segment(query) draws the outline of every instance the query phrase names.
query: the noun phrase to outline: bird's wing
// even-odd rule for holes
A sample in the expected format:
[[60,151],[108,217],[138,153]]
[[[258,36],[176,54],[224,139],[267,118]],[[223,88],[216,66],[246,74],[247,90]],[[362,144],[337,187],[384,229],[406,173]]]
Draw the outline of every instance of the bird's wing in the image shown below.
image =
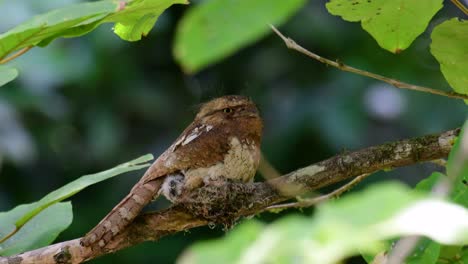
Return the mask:
[[144,183],[163,176],[183,171],[189,168],[201,168],[208,167],[215,164],[219,161],[223,160],[224,156],[229,150],[228,140],[224,139],[225,134],[223,129],[204,124],[198,124],[192,123],[166,151],[158,157],[158,158],[147,171],[140,182]]

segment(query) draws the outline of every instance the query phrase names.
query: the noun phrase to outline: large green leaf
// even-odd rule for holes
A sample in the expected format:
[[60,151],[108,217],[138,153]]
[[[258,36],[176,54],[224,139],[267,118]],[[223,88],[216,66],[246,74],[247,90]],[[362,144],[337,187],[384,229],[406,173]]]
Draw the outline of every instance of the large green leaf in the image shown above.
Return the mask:
[[18,72],[17,69],[11,67],[0,65],[0,87],[13,80],[18,76]]
[[117,1],[98,1],[96,2],[75,4],[40,15],[36,16],[31,19],[0,35],[0,58],[17,49],[37,44],[43,40],[53,36],[58,37],[60,33],[74,27],[87,24],[90,24],[102,19],[107,15],[117,11],[119,5]]
[[340,16],[345,20],[353,22],[361,21],[362,28],[370,33],[382,48],[394,53],[398,53],[410,46],[417,36],[424,32],[430,20],[442,7],[443,0],[346,0],[332,0],[325,5],[329,12],[334,15]]
[[455,18],[444,22],[435,27],[432,34],[431,52],[440,64],[441,70],[450,86],[459,93],[468,94],[468,76],[467,72],[468,66],[468,21]]
[[[21,231],[25,224],[34,219],[47,208],[65,199],[70,197],[85,188],[96,183],[126,172],[138,170],[150,166],[147,162],[153,159],[153,155],[149,154],[119,165],[111,169],[94,174],[83,176],[48,194],[40,200],[34,203],[17,207],[8,212],[0,213],[0,240],[9,234],[17,230]],[[9,241],[17,236],[19,232],[18,232],[0,244],[0,247],[3,247],[5,243],[9,243]]]
[[60,37],[73,37],[85,34],[92,30],[102,23],[111,22],[116,23],[115,27],[115,31],[122,39],[135,41],[140,39],[142,35],[146,35],[152,27],[161,13],[167,8],[173,4],[182,3],[187,3],[187,0],[136,0],[130,1],[103,0],[99,1],[73,4],[60,9],[53,10],[47,13],[39,15],[0,35],[0,58],[4,57],[12,51],[29,46],[39,45],[44,47],[54,39]]
[[[338,263],[347,257],[361,253],[374,253],[381,252],[384,248],[384,240],[404,235],[421,235],[450,244],[459,244],[468,243],[468,210],[460,206],[444,201],[424,198],[422,194],[398,183],[385,183],[371,186],[364,191],[348,195],[336,201],[331,201],[318,207],[316,213],[312,218],[304,216],[291,216],[283,218],[266,227],[259,233],[257,229],[250,234],[246,232],[234,233],[238,241],[245,243],[241,246],[237,245],[232,255],[222,263],[305,263],[316,263],[325,264]],[[229,233],[225,239],[209,242],[203,242],[203,246],[192,246],[179,263],[218,263],[214,253],[209,252],[210,245],[216,252],[223,252],[233,248]],[[422,248],[421,252],[416,252],[415,257],[428,251],[432,254],[437,254],[438,246],[428,243],[428,247]],[[436,256],[424,255],[425,259],[432,261]],[[417,260],[412,258],[410,263],[423,263]],[[252,239],[253,234],[257,239]]]
[[[61,203],[56,203],[41,212],[24,226],[13,236],[0,245],[0,256],[8,256],[48,245],[55,240],[57,236],[71,224],[73,217],[71,202],[65,202]],[[15,222],[19,218],[33,209],[36,205],[36,203],[19,205],[8,212],[0,213],[0,236],[7,235],[4,231],[8,230],[10,224]]]
[[269,24],[273,24],[277,25],[282,23],[306,3],[305,0],[206,0],[200,4],[191,8],[179,23],[177,30],[174,49],[174,54],[186,72],[195,72],[233,53],[239,49],[255,41],[270,32]]

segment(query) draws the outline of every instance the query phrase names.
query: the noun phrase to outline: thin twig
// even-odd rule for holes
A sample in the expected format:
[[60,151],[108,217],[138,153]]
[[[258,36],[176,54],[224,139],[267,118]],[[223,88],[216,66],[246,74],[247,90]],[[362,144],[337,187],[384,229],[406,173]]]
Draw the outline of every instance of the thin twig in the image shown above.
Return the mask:
[[432,163],[441,167],[444,167],[445,169],[447,162],[445,159],[436,159],[438,160],[433,160],[429,162]]
[[313,53],[299,45],[295,41],[290,38],[286,37],[277,29],[272,25],[270,25],[272,29],[285,43],[288,48],[295,50],[311,58],[323,63],[337,68],[341,70],[354,73],[360,75],[379,80],[387,83],[397,88],[405,89],[428,93],[439,95],[451,98],[461,99],[468,100],[468,95],[450,91],[443,91],[421,86],[406,83],[393,79],[380,75],[346,65],[339,61],[335,61],[325,58]]
[[452,3],[461,10],[464,14],[468,16],[468,8],[462,3],[458,0],[451,0]]
[[268,161],[263,153],[261,155],[260,165],[259,163],[258,171],[262,176],[263,178],[267,180],[275,178],[282,176],[281,175],[272,164]]
[[312,198],[308,199],[302,199],[296,202],[287,203],[268,206],[264,211],[283,209],[292,208],[301,208],[310,207],[317,204],[330,199],[336,198],[345,192],[349,190],[355,186],[365,178],[371,174],[363,174],[358,176],[351,181],[339,188],[327,194]]
[[1,60],[0,59],[0,64],[4,64],[24,54],[30,50],[33,46],[31,45],[32,46],[28,46],[22,49],[10,56]]

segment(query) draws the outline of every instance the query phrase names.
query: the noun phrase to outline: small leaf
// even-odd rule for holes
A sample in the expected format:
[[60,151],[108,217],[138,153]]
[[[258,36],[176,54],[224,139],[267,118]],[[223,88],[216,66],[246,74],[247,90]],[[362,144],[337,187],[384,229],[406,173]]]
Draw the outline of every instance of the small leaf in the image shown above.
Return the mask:
[[[63,202],[54,204],[41,212],[30,221],[13,236],[0,245],[0,256],[7,256],[17,254],[26,251],[46,246],[53,242],[59,234],[71,224],[73,217],[71,202]],[[19,205],[8,212],[4,212],[0,213],[0,237],[6,235],[4,232],[8,226],[15,222],[15,220],[34,208],[36,203]]]
[[174,4],[188,4],[188,0],[133,0],[126,5],[120,12],[114,15],[105,20],[116,22],[114,28],[114,32],[121,38],[128,41],[135,41],[140,40],[142,36],[146,36],[152,28],[163,11]]
[[174,52],[175,56],[185,71],[193,73],[232,54],[236,51],[245,46],[252,43],[271,32],[268,24],[273,24],[278,25],[283,23],[307,2],[303,0],[258,0],[254,1],[250,0],[211,0],[203,2],[189,10],[178,24],[174,48]]
[[442,0],[346,0],[332,0],[325,5],[329,12],[334,15],[340,16],[345,20],[353,22],[361,21],[362,28],[371,34],[381,47],[393,53],[398,53],[407,48],[420,34],[424,32],[429,22],[432,18],[442,7]]
[[18,72],[16,68],[0,65],[0,87],[15,79],[18,75]]
[[[47,208],[65,199],[70,197],[85,188],[96,183],[126,172],[137,170],[150,166],[148,162],[154,158],[150,153],[134,160],[121,164],[111,169],[94,174],[83,176],[48,194],[40,200],[34,203],[19,206],[9,212],[1,213],[0,222],[0,240],[15,230],[19,230],[21,231],[23,226],[36,217]],[[10,238],[0,244],[1,248],[3,245],[16,237],[18,233],[16,233]]]
[[[468,94],[468,76],[467,72],[468,66],[468,21],[454,18],[440,24],[435,27],[431,35],[432,41],[430,48],[433,55],[440,64],[441,70],[445,78],[450,85],[457,93]],[[468,99],[464,101],[468,104]]]
[[441,180],[446,177],[445,175],[439,172],[433,172],[430,176],[422,180],[416,185],[415,190],[417,190],[429,193],[430,192],[431,192],[436,183],[437,183]]

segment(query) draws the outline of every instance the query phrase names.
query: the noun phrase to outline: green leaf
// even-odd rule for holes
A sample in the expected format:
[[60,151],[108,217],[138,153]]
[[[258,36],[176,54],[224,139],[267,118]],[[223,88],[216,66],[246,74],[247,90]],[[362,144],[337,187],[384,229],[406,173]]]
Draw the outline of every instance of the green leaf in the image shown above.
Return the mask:
[[[398,183],[385,183],[371,186],[361,192],[351,194],[335,201],[330,201],[318,207],[314,217],[298,216],[291,216],[285,217],[267,226],[257,236],[258,230],[253,232],[254,236],[244,240],[244,245],[235,247],[243,251],[233,250],[229,258],[223,259],[222,263],[299,263],[317,263],[324,264],[339,263],[344,259],[362,252],[364,254],[374,254],[382,251],[385,247],[384,241],[395,237],[407,235],[421,235],[449,243],[468,243],[468,211],[460,206],[443,201],[423,198],[422,194]],[[192,246],[186,255],[191,258],[182,258],[179,263],[217,263],[216,252],[228,252],[231,247],[230,233],[226,238],[211,244],[206,243],[203,247]],[[438,258],[438,246],[427,242],[413,256],[410,263],[432,263],[430,262],[418,262],[423,256],[425,260],[431,261]],[[235,236],[244,237],[248,236],[239,231]],[[210,247],[207,245],[212,245],[215,252],[209,252]],[[206,256],[198,259],[197,256]]]
[[15,79],[18,75],[18,72],[16,68],[0,65],[0,87]]
[[[138,170],[150,166],[147,162],[153,159],[153,157],[150,153],[134,160],[121,164],[111,169],[94,174],[83,176],[48,194],[40,200],[25,207],[20,207],[22,214],[18,214],[15,210],[6,213],[2,213],[4,217],[8,217],[8,219],[14,219],[14,221],[0,221],[3,224],[0,227],[0,239],[5,237],[8,234],[23,227],[27,223],[33,219],[44,210],[54,204],[70,197],[85,188],[96,183],[126,172]],[[7,239],[4,243],[0,244],[1,247],[18,234],[17,232],[13,237]],[[14,218],[10,218],[10,214],[14,211]]]
[[175,56],[186,72],[195,72],[232,54],[236,51],[245,46],[252,43],[271,32],[268,24],[273,24],[278,25],[283,23],[307,2],[303,0],[258,0],[254,1],[248,0],[207,0],[194,7],[187,12],[178,25],[175,39],[174,52]]
[[[467,72],[468,64],[468,21],[464,20],[458,20],[456,17],[440,24],[435,27],[431,35],[432,41],[430,48],[433,55],[440,64],[441,70],[445,78],[450,85],[457,93],[468,94],[468,76]],[[468,99],[464,101],[468,104]]]
[[242,251],[246,250],[249,244],[253,242],[262,230],[264,225],[257,221],[252,220],[241,225],[230,233],[228,237],[220,239],[200,242],[193,245],[180,257],[178,263],[207,263],[205,264],[214,263],[232,263],[235,259],[239,257]]
[[[457,263],[468,263],[468,247],[465,247],[459,259],[458,258],[459,262]],[[453,262],[456,263],[458,262]]]
[[127,4],[125,8],[119,13],[107,19],[107,21],[112,21],[116,22],[114,29],[114,32],[121,38],[128,41],[135,41],[140,40],[142,36],[146,36],[153,27],[162,12],[173,4],[188,4],[188,0],[133,0]]
[[[57,203],[44,210],[35,217],[13,236],[0,245],[0,256],[7,256],[42,247],[48,245],[54,241],[59,234],[71,224],[73,217],[71,202],[65,202],[61,203]],[[0,236],[2,237],[7,234],[4,231],[8,229],[9,225],[13,224],[15,220],[33,209],[37,205],[35,203],[18,206],[8,212],[4,212],[0,213]]]
[[424,191],[422,192],[430,193],[435,185],[435,184],[447,176],[439,172],[433,172],[430,176],[422,180],[416,185],[415,190]]
[[441,246],[437,243],[429,239],[425,238],[424,238],[420,241],[419,241],[412,255],[408,256],[405,263],[408,264],[435,264],[437,261],[439,257]]
[[381,47],[393,53],[398,53],[407,48],[420,34],[424,32],[430,20],[442,7],[443,0],[346,0],[332,0],[325,5],[329,12],[334,15],[341,16],[345,21],[356,22],[361,21],[362,28],[372,35]]
[[105,0],[73,4],[60,9],[53,10],[47,13],[39,15],[0,35],[0,58],[4,57],[13,51],[24,47],[33,46],[45,46],[58,37],[76,37],[87,33],[91,31],[101,24],[111,22],[116,23],[115,31],[122,39],[135,41],[140,39],[142,35],[146,35],[153,26],[160,14],[172,4],[183,3],[187,3],[187,0],[134,0],[130,1]]
[[439,258],[445,260],[452,260],[451,262],[449,261],[445,262],[447,263],[455,263],[453,264],[462,263],[468,263],[468,262],[458,262],[458,259],[459,261],[461,255],[463,255],[464,251],[468,251],[468,247],[464,248],[463,246],[459,245],[457,246],[442,246],[440,250],[440,254]]
[[73,4],[60,9],[54,10],[44,14],[36,16],[31,19],[0,35],[0,58],[4,57],[12,51],[32,45],[36,45],[45,39],[61,36],[61,32],[77,26],[93,23],[111,13],[117,11],[119,4],[115,1],[99,1],[92,2]]

